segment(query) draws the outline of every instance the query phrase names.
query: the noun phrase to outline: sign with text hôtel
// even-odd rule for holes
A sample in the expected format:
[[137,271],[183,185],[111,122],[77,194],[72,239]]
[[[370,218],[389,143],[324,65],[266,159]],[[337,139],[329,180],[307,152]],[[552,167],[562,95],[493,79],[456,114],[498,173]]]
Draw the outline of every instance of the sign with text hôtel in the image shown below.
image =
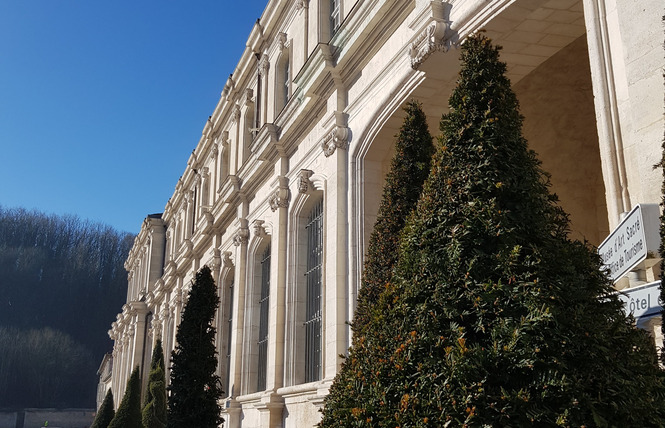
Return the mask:
[[657,257],[660,242],[659,231],[659,209],[657,204],[637,204],[627,215],[616,228],[598,247],[598,251],[606,268],[609,270],[611,279],[615,282],[646,259],[649,253]]

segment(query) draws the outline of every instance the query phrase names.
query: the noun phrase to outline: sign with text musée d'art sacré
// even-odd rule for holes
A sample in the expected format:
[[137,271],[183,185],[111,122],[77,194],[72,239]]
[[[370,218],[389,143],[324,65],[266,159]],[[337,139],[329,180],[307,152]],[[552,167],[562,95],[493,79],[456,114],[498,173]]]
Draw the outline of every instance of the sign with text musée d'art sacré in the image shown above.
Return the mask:
[[610,271],[611,280],[616,281],[645,260],[650,252],[657,255],[659,244],[659,210],[657,204],[637,204],[626,216],[617,227],[598,247],[598,251],[606,268]]

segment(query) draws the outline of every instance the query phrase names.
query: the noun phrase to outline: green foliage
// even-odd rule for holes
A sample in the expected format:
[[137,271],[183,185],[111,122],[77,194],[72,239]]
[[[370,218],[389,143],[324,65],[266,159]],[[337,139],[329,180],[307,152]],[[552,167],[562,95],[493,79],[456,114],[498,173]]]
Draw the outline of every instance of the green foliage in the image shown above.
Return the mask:
[[113,395],[111,389],[109,389],[104,399],[90,428],[107,428],[114,417],[115,414],[114,407]]
[[88,349],[63,332],[47,328],[25,330],[0,327],[0,407],[64,407],[73,406],[93,396],[97,382],[95,361]]
[[335,380],[327,397],[323,420],[320,426],[345,426],[354,419],[349,410],[359,406],[355,401],[362,397],[361,392],[364,384],[357,379],[371,377],[371,363],[364,358],[368,356],[363,345],[365,340],[364,331],[370,320],[372,309],[391,278],[393,268],[397,259],[400,233],[408,216],[415,207],[424,182],[428,175],[432,156],[434,149],[424,113],[418,102],[409,102],[405,107],[406,117],[395,142],[395,153],[391,162],[391,168],[387,176],[375,226],[370,238],[358,303],[352,326],[354,331],[353,342],[348,356]]
[[600,426],[633,427],[660,426],[665,414],[663,375],[657,365],[653,345],[645,333],[636,329],[625,315],[594,249],[568,238],[568,219],[548,190],[549,181],[521,133],[522,119],[497,49],[483,36],[472,36],[462,45],[460,78],[450,100],[450,112],[441,119],[442,137],[416,210],[404,228],[392,281],[381,295],[365,333],[363,364],[371,364],[371,371],[360,371],[350,392],[360,394],[357,407],[348,409],[354,420],[333,421],[328,426]]
[[215,332],[213,321],[219,302],[215,284],[208,266],[204,266],[197,274],[190,291],[176,336],[177,346],[172,355],[170,395],[168,402],[167,426],[177,428],[209,428],[218,427],[223,421],[218,400],[222,394],[220,378],[216,375],[217,360],[214,342]]
[[113,418],[107,428],[143,428],[141,417],[141,385],[138,365],[133,371],[130,377],[122,400]]
[[166,426],[167,405],[165,371],[164,358],[161,340],[157,340],[153,353],[146,394],[145,402],[142,413],[142,419],[144,428],[162,428]]

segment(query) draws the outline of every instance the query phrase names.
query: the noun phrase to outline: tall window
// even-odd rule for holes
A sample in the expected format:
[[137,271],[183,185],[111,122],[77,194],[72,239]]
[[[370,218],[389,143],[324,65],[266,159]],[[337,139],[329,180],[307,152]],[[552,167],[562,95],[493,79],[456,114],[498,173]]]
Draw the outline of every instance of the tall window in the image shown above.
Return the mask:
[[334,35],[338,28],[340,24],[340,0],[330,0],[330,38]]
[[227,292],[227,308],[226,329],[227,333],[226,344],[226,370],[225,374],[226,378],[226,382],[225,389],[227,396],[231,397],[231,379],[230,375],[231,363],[231,343],[233,327],[233,309],[234,287],[234,282],[231,278]]
[[259,303],[259,316],[258,359],[257,391],[263,391],[266,387],[267,361],[268,333],[269,296],[270,288],[270,261],[271,247],[269,244],[261,256],[261,293]]
[[305,326],[305,383],[321,379],[322,323],[322,310],[321,305],[322,283],[323,239],[323,199],[313,207],[308,217],[306,228],[307,234],[306,293]]
[[263,77],[260,72],[257,78],[257,82],[255,104],[255,115],[254,120],[255,118],[254,128],[252,134],[252,139],[256,138],[256,136],[261,127],[262,117],[261,104],[262,106],[262,81]]
[[278,115],[287,104],[290,94],[290,71],[289,50],[285,48],[278,59],[275,77],[275,115]]

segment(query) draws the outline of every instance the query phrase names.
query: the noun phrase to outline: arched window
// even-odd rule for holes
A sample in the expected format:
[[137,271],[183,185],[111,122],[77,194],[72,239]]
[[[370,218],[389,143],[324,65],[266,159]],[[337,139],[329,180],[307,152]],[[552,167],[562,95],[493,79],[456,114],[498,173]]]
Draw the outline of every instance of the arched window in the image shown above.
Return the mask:
[[248,394],[265,390],[267,385],[268,365],[269,320],[271,265],[271,244],[269,235],[265,235],[252,242],[249,246],[250,274],[247,279],[247,293],[245,297],[246,311],[243,346],[242,377],[241,394]]
[[277,116],[286,105],[290,97],[291,84],[290,57],[288,49],[284,49],[281,54],[277,62],[275,77],[275,116]]
[[231,370],[231,360],[232,336],[234,325],[233,305],[234,303],[234,280],[235,268],[226,268],[221,281],[221,303],[219,308],[218,329],[218,340],[216,346],[219,351],[219,359],[218,370],[222,383],[224,392],[226,397],[231,397],[233,393],[232,389],[233,387],[230,374]]
[[270,269],[271,247],[269,244],[262,253],[260,262],[261,270],[260,297],[258,308],[259,310],[259,330],[257,347],[258,351],[257,376],[257,391],[263,391],[266,387],[268,339],[269,313],[270,277]]
[[305,227],[307,239],[306,254],[307,259],[305,276],[306,276],[305,331],[305,382],[313,382],[321,379],[322,365],[322,278],[323,252],[323,201],[322,199],[310,210]]

